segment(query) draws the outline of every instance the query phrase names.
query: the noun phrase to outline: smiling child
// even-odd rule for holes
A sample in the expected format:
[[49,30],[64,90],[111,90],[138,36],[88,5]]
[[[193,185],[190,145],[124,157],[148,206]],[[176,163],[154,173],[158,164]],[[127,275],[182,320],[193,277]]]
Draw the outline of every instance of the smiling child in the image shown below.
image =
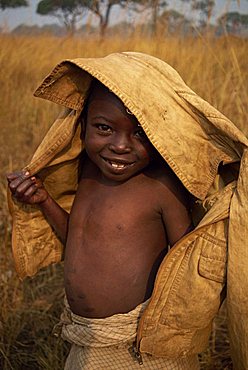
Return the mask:
[[[143,369],[193,370],[200,369],[197,354],[206,347],[212,322],[225,296],[227,231],[230,203],[236,185],[237,173],[226,166],[240,160],[238,149],[232,150],[232,142],[214,141],[221,128],[211,120],[214,114],[225,122],[226,130],[222,135],[236,136],[236,142],[244,140],[238,130],[223,116],[202,100],[187,87],[173,69],[158,59],[138,53],[116,53],[105,58],[85,59],[62,62],[43,83],[35,94],[66,105],[71,111],[53,125],[29,165],[22,171],[8,175],[9,188],[13,196],[10,204],[14,218],[13,248],[19,276],[33,275],[38,269],[59,260],[64,253],[65,310],[57,327],[64,339],[73,344],[65,366],[66,370],[95,369]],[[191,207],[195,199],[199,209],[197,214]],[[27,225],[29,219],[30,237],[23,232]],[[222,178],[218,172],[223,163]],[[16,243],[18,238],[20,243],[17,250]],[[62,253],[61,243],[65,246]]]

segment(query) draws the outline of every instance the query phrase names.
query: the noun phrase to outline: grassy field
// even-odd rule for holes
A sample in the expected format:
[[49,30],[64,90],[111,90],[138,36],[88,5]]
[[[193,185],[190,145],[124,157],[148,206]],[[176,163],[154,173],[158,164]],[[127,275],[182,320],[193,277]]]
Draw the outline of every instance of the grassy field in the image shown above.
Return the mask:
[[[0,81],[1,85],[0,138],[1,177],[0,184],[0,295],[1,299],[0,314],[0,369],[33,370],[39,369],[56,370],[62,369],[68,346],[51,335],[52,327],[58,320],[62,308],[63,286],[62,275],[63,265],[53,266],[42,271],[35,277],[21,282],[16,275],[11,254],[11,221],[7,210],[5,173],[20,168],[26,163],[58,113],[61,108],[40,99],[34,98],[32,94],[36,87],[57,63],[66,58],[102,56],[112,52],[132,50],[148,53],[161,58],[176,68],[189,86],[231,119],[240,128],[248,135],[248,126],[246,126],[245,105],[247,101],[248,70],[247,65],[248,40],[224,37],[219,39],[201,38],[189,38],[147,39],[136,36],[125,40],[112,38],[102,42],[92,39],[61,39],[49,37],[27,38],[0,35]],[[202,369],[206,370],[231,369],[231,364],[226,327],[225,307],[215,321],[208,349],[201,357]]]

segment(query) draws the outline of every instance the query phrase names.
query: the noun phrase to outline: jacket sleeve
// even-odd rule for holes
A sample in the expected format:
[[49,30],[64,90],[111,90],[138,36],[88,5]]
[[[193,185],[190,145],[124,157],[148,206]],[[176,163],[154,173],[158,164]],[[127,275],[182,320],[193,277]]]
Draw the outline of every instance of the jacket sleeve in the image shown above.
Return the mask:
[[[60,206],[69,212],[77,189],[79,157],[83,147],[80,137],[81,129],[78,119],[80,112],[70,110],[56,120],[44,138],[34,155],[31,161],[25,168],[32,175],[38,174],[43,181],[45,186],[49,193]],[[12,247],[16,270],[21,279],[26,277],[35,275],[41,268],[60,261],[62,256],[63,247],[54,231],[44,217],[38,206],[23,204],[14,199],[8,191],[8,203],[13,222],[12,233]]]

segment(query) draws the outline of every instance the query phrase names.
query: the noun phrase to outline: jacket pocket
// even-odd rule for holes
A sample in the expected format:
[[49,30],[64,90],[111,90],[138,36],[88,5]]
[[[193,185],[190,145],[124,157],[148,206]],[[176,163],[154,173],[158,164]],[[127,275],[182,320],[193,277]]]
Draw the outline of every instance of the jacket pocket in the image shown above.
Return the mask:
[[220,231],[224,229],[225,220],[223,220],[210,227],[210,233],[206,232],[199,235],[185,247],[183,257],[172,272],[173,276],[170,287],[166,287],[167,295],[164,299],[164,303],[162,312],[159,322],[170,327],[180,329],[198,329],[206,327],[211,323],[218,311],[223,299],[222,294],[226,279],[227,248],[225,238],[220,239]]
[[199,275],[208,279],[218,282],[222,283],[226,281],[226,266],[227,258],[226,243],[222,241],[213,239],[210,235],[207,235],[203,238],[206,239],[202,241],[202,247],[200,256],[199,260],[198,269]]

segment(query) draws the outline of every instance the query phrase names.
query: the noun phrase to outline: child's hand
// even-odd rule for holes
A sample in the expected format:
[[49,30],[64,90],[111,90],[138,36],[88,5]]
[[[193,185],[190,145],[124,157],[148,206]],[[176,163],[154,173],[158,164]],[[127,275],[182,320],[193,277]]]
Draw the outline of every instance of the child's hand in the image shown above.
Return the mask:
[[44,187],[42,181],[38,177],[30,176],[29,172],[19,171],[21,172],[17,172],[11,173],[6,175],[8,181],[8,185],[11,192],[14,197],[19,201],[28,204],[40,204],[46,201],[49,196],[48,193]]

